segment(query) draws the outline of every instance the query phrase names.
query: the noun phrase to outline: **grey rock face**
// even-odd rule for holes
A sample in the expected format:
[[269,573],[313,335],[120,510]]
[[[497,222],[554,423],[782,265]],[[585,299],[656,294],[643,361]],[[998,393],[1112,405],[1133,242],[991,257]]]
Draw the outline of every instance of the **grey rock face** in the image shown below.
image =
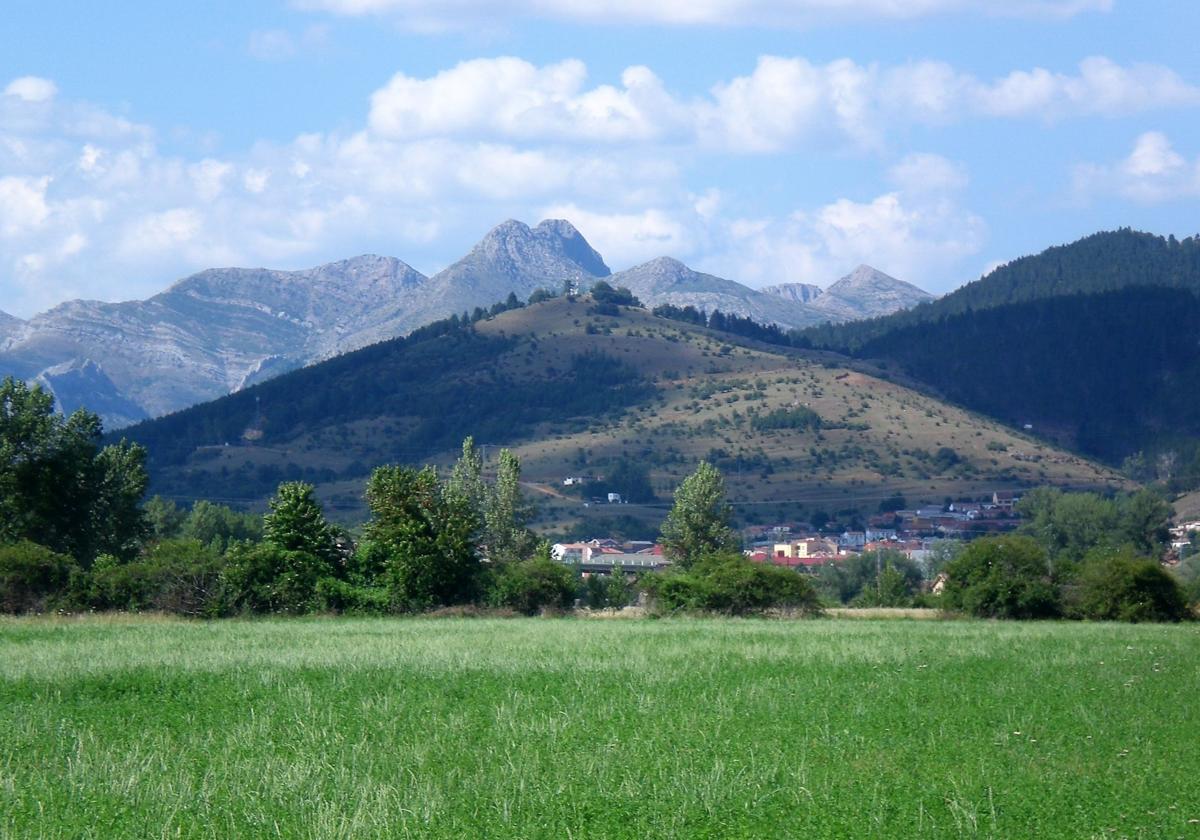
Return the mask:
[[149,300],[118,303],[71,301],[23,322],[8,315],[0,319],[0,372],[31,380],[51,369],[83,359],[101,359],[105,384],[97,378],[94,399],[86,400],[83,385],[73,386],[63,405],[82,403],[101,414],[107,428],[118,428],[145,416],[156,416],[245,387],[300,366],[406,333],[433,320],[494,303],[514,293],[524,300],[539,286],[558,290],[567,279],[583,284],[611,273],[600,256],[568,221],[549,219],[532,228],[512,220],[493,229],[465,258],[429,279],[398,259],[368,255],[295,272],[235,268],[206,270],[182,280]]
[[763,287],[759,290],[766,294],[776,295],[788,300],[800,303],[810,303],[823,294],[823,289],[817,285],[805,283],[785,283]]
[[866,265],[860,265],[850,273],[833,284],[810,304],[816,309],[828,315],[831,320],[839,321],[863,319],[885,315],[914,306],[924,301],[932,300],[933,296],[913,285],[897,279]]
[[626,286],[647,306],[670,304],[678,306],[691,306],[711,312],[718,309],[727,314],[735,314],[764,323],[774,323],[787,328],[796,328],[817,324],[825,318],[801,303],[755,290],[734,281],[694,271],[675,259],[662,257],[613,275],[609,280],[612,286]]
[[68,415],[82,407],[108,418],[114,426],[125,426],[147,419],[148,415],[137,405],[126,398],[105,374],[99,365],[89,359],[76,359],[48,368],[40,373],[35,380],[54,396],[59,410]]
[[[366,255],[304,271],[286,272],[257,269],[213,269],[191,276],[146,301],[115,303],[71,300],[18,326],[0,348],[0,371],[31,380],[44,370],[75,359],[98,359],[117,392],[152,417],[227,393],[249,381],[266,366],[288,369],[369,344],[382,336],[394,335],[390,321],[427,279],[399,260]],[[111,429],[120,424],[120,417],[100,412]]]
[[6,340],[19,329],[24,322],[21,320],[0,310],[0,350],[4,347]]

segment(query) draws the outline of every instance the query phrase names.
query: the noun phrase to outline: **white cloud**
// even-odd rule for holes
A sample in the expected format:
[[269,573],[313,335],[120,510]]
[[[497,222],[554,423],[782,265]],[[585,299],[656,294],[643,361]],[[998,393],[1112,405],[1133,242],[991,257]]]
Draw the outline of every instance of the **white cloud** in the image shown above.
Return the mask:
[[990,85],[972,85],[969,95],[978,102],[980,112],[988,115],[1014,117],[1034,115],[1050,118],[1085,115],[1118,116],[1153,109],[1200,104],[1200,89],[1187,83],[1173,71],[1160,65],[1146,64],[1120,65],[1104,57],[1094,56],[1081,61],[1078,75],[1057,74],[1041,69],[1014,72]]
[[1036,18],[1069,18],[1086,12],[1110,10],[1113,0],[655,0],[512,0],[501,5],[491,0],[293,0],[299,8],[350,16],[387,15],[414,29],[430,28],[467,27],[479,22],[518,17],[604,24],[647,24],[677,26],[761,26],[806,27],[834,23],[913,19],[939,15],[960,14]]
[[395,139],[461,135],[523,139],[565,139],[602,141],[655,140],[670,132],[672,121],[685,119],[684,109],[666,93],[657,77],[646,67],[629,67],[622,75],[621,88],[605,84],[584,91],[587,72],[584,64],[576,59],[538,67],[517,57],[469,60],[425,80],[400,73],[372,95],[369,125],[378,136]]
[[603,255],[610,266],[623,268],[662,256],[676,256],[688,254],[695,249],[694,232],[688,229],[687,222],[660,208],[650,208],[636,212],[599,212],[585,209],[574,203],[548,205],[538,214],[544,218],[567,218],[583,232],[588,241]]
[[[766,55],[748,74],[718,82],[698,98],[675,95],[650,68],[629,67],[615,84],[589,80],[585,64],[574,59],[541,66],[516,58],[477,59],[424,78],[398,73],[372,96],[361,127],[343,132],[315,132],[233,153],[185,156],[164,153],[152,128],[61,93],[37,99],[35,86],[0,96],[0,283],[6,310],[26,315],[71,295],[108,299],[145,296],[187,272],[213,265],[249,264],[297,267],[369,249],[413,259],[425,271],[454,256],[495,219],[553,214],[573,219],[616,266],[669,253],[715,273],[758,284],[795,280],[829,282],[861,260],[915,282],[942,275],[978,250],[986,228],[961,202],[967,176],[961,165],[931,153],[899,158],[886,174],[886,185],[852,198],[812,203],[787,216],[765,217],[734,187],[704,192],[703,165],[723,155],[875,148],[885,161],[906,126],[958,121],[974,117],[1057,119],[1195,104],[1198,91],[1167,69],[1090,59],[1069,75],[1027,70],[985,81],[938,62],[883,67],[844,59],[823,64]],[[1126,162],[1079,171],[1088,188],[1149,201],[1196,194],[1196,166],[1160,136],[1146,135]]]
[[46,200],[46,191],[50,181],[49,176],[34,178],[8,176],[0,178],[0,236],[11,237],[39,228],[45,223],[51,213]]
[[57,87],[52,80],[34,76],[24,76],[13,80],[4,88],[4,94],[29,102],[43,102],[54,98],[57,93]]
[[987,237],[987,224],[958,200],[968,176],[961,165],[933,155],[914,155],[901,161],[891,172],[898,183],[922,170],[938,177],[916,188],[902,187],[864,201],[841,199],[813,207],[802,207],[782,217],[741,218],[707,212],[715,196],[678,195],[676,201],[641,210],[598,207],[587,203],[562,203],[546,206],[541,215],[570,218],[617,270],[664,254],[683,259],[695,268],[757,287],[782,282],[806,282],[826,286],[863,262],[932,290],[943,290],[964,274],[966,265],[982,248]]
[[735,150],[763,152],[780,151],[816,137],[841,136],[860,148],[880,147],[888,131],[910,124],[945,124],[975,117],[1055,120],[1076,117],[1118,117],[1150,110],[1200,106],[1200,87],[1188,83],[1168,67],[1146,64],[1120,65],[1104,57],[1086,58],[1074,74],[1054,73],[1042,68],[1017,71],[989,82],[940,62],[924,61],[890,67],[858,64],[845,58],[817,66],[803,59],[763,56],[752,73],[714,86],[711,100],[698,105],[701,142]]
[[716,251],[704,260],[715,272],[754,286],[785,282],[805,282],[826,286],[863,262],[895,276],[929,289],[945,287],[965,259],[982,249],[988,231],[983,220],[949,198],[915,197],[893,191],[863,202],[844,198],[810,210],[799,210],[785,218],[740,220],[729,225]]
[[706,149],[767,154],[813,143],[838,143],[859,150],[884,148],[888,134],[914,124],[942,124],[977,118],[1058,120],[1075,117],[1118,117],[1149,110],[1200,106],[1200,87],[1188,83],[1168,67],[1146,64],[1121,65],[1101,56],[1083,60],[1075,73],[1059,73],[1040,68],[1016,71],[988,82],[941,62],[925,61],[887,67],[841,59],[819,65],[798,57],[762,56],[751,73],[716,83],[705,98],[688,99],[672,94],[652,70],[638,65],[624,70],[620,85],[587,85],[587,67],[576,59],[540,66],[512,57],[473,59],[424,79],[399,73],[372,96],[369,125],[374,135],[394,140],[447,137],[534,142],[692,144]]
[[121,250],[134,257],[171,250],[190,245],[201,231],[202,218],[195,208],[174,208],[168,210],[149,214],[131,223],[126,230],[120,246]]
[[701,141],[709,145],[754,152],[768,152],[782,149],[812,136],[833,133],[845,134],[861,146],[876,144],[870,112],[873,108],[873,70],[843,59],[823,66],[813,65],[803,59],[766,56],[760,59],[753,73],[713,87],[711,100],[697,105],[697,120]]
[[421,260],[412,251],[453,233],[456,248],[480,233],[480,223],[510,216],[531,217],[542,206],[562,199],[644,206],[680,192],[680,168],[670,157],[649,148],[635,156],[536,143],[445,137],[391,137],[368,128],[347,134],[311,133],[282,144],[260,143],[240,154],[189,159],[162,153],[150,131],[85,103],[59,99],[41,103],[0,96],[0,108],[13,106],[20,119],[0,124],[0,294],[7,310],[28,316],[69,296],[119,300],[151,294],[179,276],[208,266],[248,264],[300,267],[370,249]]
[[967,186],[968,178],[966,167],[939,155],[927,153],[914,153],[907,156],[889,169],[888,176],[890,181],[904,191],[910,194],[941,193],[953,193],[961,190]]
[[1149,131],[1136,138],[1133,149],[1127,157],[1113,164],[1084,164],[1077,167],[1073,174],[1075,194],[1085,200],[1106,195],[1115,195],[1144,204],[1156,204],[1179,200],[1200,198],[1200,155],[1191,161],[1175,150],[1169,138],[1161,132]]

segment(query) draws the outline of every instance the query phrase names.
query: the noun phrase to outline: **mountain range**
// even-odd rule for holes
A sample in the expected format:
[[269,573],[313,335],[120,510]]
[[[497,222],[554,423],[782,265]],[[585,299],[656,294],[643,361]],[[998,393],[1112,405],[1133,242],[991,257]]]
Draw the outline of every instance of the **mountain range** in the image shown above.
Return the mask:
[[584,290],[600,278],[631,289],[647,306],[670,303],[737,314],[791,329],[879,314],[931,297],[918,289],[863,265],[823,293],[797,297],[795,284],[759,292],[736,282],[693,271],[676,260],[662,258],[613,274],[603,259],[567,220],[546,220],[533,227],[511,219],[495,227],[461,259],[429,278],[396,258],[364,255],[300,271],[235,268],[210,269],[186,278],[147,300],[117,303],[71,300],[25,321],[0,313],[0,374],[38,381],[53,391],[64,412],[83,405],[100,413],[107,427],[115,428],[226,394],[290,370],[407,333],[433,320],[489,306],[512,295],[524,300],[537,289],[560,290],[567,281]]

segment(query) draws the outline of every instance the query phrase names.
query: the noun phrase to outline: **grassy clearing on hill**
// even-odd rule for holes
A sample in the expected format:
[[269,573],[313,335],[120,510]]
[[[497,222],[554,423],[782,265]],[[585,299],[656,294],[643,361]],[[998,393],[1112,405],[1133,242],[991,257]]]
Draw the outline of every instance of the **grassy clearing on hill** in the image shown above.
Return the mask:
[[696,620],[620,621],[457,619],[238,621],[203,624],[150,618],[0,619],[0,836],[41,837],[864,837],[1198,837],[1200,816],[1197,690],[1200,685],[1200,627],[960,622]]

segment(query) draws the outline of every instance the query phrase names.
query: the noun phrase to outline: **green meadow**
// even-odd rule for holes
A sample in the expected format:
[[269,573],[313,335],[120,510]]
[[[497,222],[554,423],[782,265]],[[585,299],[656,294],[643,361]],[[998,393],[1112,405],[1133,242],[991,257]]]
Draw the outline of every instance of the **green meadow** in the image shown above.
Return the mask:
[[201,622],[102,616],[90,618],[0,619],[0,837],[154,837],[768,838],[1091,837],[1200,838],[1200,626],[880,620],[319,619]]

